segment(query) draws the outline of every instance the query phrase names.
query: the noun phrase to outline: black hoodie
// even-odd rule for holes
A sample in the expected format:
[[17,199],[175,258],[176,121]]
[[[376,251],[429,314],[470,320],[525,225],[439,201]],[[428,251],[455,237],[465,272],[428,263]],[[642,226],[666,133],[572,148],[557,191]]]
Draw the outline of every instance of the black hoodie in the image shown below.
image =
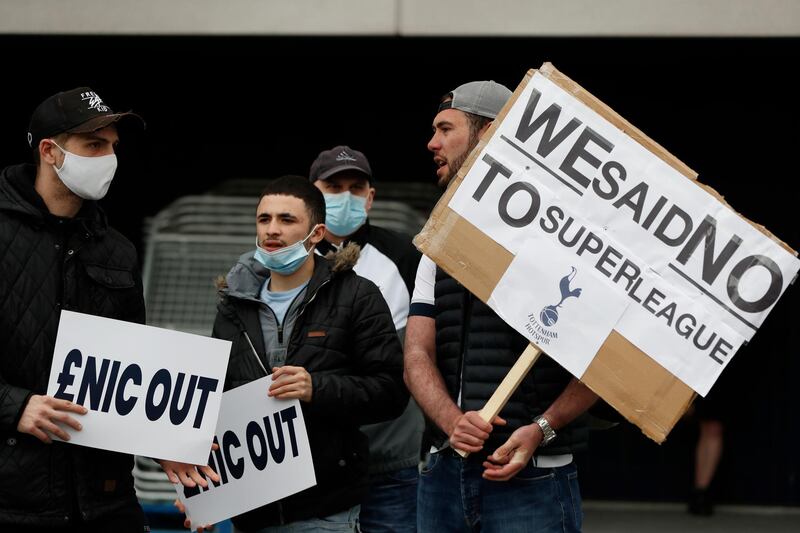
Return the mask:
[[0,524],[43,526],[65,525],[73,515],[89,520],[112,514],[124,507],[136,504],[131,472],[133,461],[130,455],[56,442],[48,445],[29,435],[19,433],[16,427],[30,395],[46,393],[61,309],[144,324],[145,314],[141,280],[135,248],[126,238],[108,226],[105,215],[94,202],[85,202],[75,218],[62,218],[51,215],[34,188],[35,166],[18,164],[0,172]]

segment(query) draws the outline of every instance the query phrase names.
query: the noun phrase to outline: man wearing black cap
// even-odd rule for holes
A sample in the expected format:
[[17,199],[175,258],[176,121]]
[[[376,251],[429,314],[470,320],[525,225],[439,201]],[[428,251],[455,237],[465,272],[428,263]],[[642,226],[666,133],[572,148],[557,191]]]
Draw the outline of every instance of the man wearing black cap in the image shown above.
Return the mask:
[[132,456],[53,441],[53,437],[69,440],[64,425],[80,431],[84,407],[45,395],[61,309],[65,309],[144,324],[145,312],[136,249],[127,239],[108,225],[105,214],[94,202],[104,196],[116,171],[117,121],[137,115],[113,112],[94,91],[84,87],[53,95],[35,108],[27,137],[36,165],[14,165],[0,172],[0,529],[17,532],[38,531],[145,532],[144,516],[136,500],[131,472]]
[[[408,320],[405,355],[405,382],[427,417],[426,439],[432,453],[419,478],[418,525],[421,532],[459,531],[548,532],[580,531],[582,518],[580,495],[572,454],[586,447],[588,428],[575,419],[594,403],[598,397],[548,357],[542,356],[492,425],[483,421],[478,414],[529,342],[504,322],[492,310],[434,264],[424,255],[419,264]],[[434,154],[439,186],[447,186],[512,94],[507,88],[492,81],[475,81],[460,86],[443,97],[433,123],[433,135],[427,147]],[[471,453],[465,460],[452,450],[457,449]]]
[[[363,153],[346,146],[338,146],[320,153],[311,166],[309,179],[323,192],[326,205],[326,235],[317,248],[324,255],[353,242],[362,249],[353,271],[377,284],[388,304],[400,339],[404,337],[411,293],[420,255],[412,245],[410,237],[370,224],[368,214],[375,196],[374,180],[369,162]],[[415,530],[418,469],[423,423],[422,415],[412,399],[401,416],[391,421],[362,427],[370,441],[370,493],[361,506],[360,517],[362,530],[368,533],[380,531],[406,532]]]

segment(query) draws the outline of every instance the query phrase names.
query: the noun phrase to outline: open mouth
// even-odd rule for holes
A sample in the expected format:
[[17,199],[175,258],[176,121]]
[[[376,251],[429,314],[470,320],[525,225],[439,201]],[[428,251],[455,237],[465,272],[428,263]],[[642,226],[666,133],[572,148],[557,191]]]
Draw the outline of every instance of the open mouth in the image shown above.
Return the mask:
[[271,252],[279,249],[284,247],[285,246],[282,242],[278,241],[274,241],[270,240],[272,241],[267,241],[262,244],[262,248],[263,248],[267,251]]

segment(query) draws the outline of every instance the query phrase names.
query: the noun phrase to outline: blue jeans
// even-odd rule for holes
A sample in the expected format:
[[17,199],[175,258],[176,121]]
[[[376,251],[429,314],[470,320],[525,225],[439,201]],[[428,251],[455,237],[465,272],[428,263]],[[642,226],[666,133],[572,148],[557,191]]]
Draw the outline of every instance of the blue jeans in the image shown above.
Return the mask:
[[510,533],[521,532],[549,533],[580,532],[582,524],[581,500],[577,477],[577,470],[574,464],[556,468],[537,468],[529,464],[512,479],[503,482],[485,480],[481,476],[484,469],[479,458],[471,456],[465,460],[455,456],[450,450],[446,450],[432,455],[421,471],[418,495],[418,528],[421,533],[464,532]]
[[309,533],[321,531],[354,532],[360,531],[359,526],[359,506],[354,507],[327,517],[296,521],[280,526],[272,526],[257,530],[257,533]]
[[411,533],[416,532],[416,524],[417,488],[419,475],[417,466],[413,466],[392,472],[373,476],[371,480],[369,494],[361,506],[360,520],[361,528],[364,533],[390,532]]

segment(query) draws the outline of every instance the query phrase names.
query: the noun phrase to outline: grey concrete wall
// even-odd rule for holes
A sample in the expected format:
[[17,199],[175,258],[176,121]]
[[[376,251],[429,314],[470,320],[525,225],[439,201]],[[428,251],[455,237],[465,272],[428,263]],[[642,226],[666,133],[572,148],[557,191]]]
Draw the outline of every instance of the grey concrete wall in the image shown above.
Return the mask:
[[522,36],[800,36],[800,0],[384,0],[0,0],[0,34],[231,35],[293,35]]

